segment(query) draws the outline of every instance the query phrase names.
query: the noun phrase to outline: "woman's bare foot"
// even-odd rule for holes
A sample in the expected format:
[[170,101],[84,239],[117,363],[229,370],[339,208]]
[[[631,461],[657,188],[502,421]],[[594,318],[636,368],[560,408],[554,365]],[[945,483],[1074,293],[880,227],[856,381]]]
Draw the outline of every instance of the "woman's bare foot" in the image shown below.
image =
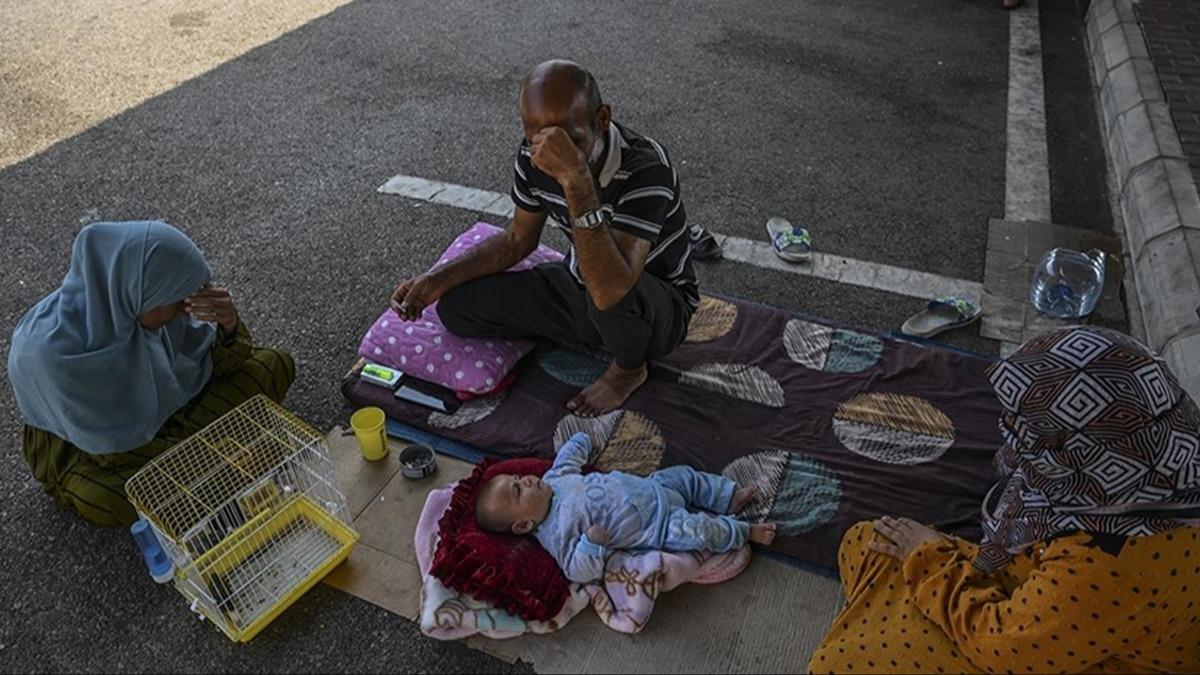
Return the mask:
[[776,535],[777,525],[774,523],[760,523],[750,525],[750,531],[749,540],[754,543],[762,545],[770,545],[774,540]]
[[757,488],[753,484],[739,489],[735,492],[731,500],[728,512],[730,514],[735,514],[741,511],[753,500],[757,493]]
[[581,391],[577,396],[567,403],[567,407],[577,415],[584,417],[592,417],[612,411],[624,403],[632,393],[646,381],[649,372],[645,365],[633,370],[625,370],[613,362],[598,380]]

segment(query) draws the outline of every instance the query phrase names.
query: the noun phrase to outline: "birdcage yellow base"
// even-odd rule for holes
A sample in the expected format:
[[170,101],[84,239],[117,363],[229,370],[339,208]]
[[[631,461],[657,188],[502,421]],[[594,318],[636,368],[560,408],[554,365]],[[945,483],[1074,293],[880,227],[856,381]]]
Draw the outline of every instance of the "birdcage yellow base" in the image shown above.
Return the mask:
[[[195,560],[195,568],[207,588],[228,588],[228,597],[216,599],[216,610],[201,602],[198,608],[234,641],[245,642],[250,640],[349,555],[358,538],[358,534],[303,495],[275,508],[268,508],[225,537],[220,543]],[[183,571],[177,571],[176,586],[187,597],[195,600]],[[298,559],[294,551],[302,551],[305,559]],[[230,579],[236,580],[236,587],[231,587]]]

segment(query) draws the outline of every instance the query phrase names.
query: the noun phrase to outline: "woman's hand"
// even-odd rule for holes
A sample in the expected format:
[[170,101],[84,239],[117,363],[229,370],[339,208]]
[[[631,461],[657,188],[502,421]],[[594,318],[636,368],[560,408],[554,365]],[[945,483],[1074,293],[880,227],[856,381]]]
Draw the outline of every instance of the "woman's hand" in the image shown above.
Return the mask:
[[898,559],[902,561],[917,548],[926,542],[944,539],[945,536],[934,529],[907,518],[893,518],[889,516],[885,516],[873,522],[875,532],[886,538],[889,542],[873,541],[869,542],[869,549]]
[[226,334],[231,333],[236,330],[239,320],[238,314],[232,298],[228,290],[207,283],[203,288],[184,300],[184,311],[198,320],[217,323]]

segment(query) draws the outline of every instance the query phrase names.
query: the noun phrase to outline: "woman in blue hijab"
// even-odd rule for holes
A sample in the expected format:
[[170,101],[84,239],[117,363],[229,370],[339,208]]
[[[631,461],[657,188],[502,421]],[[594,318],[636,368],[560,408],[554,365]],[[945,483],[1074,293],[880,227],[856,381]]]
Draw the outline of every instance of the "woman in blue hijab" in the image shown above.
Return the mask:
[[43,298],[22,317],[14,332],[8,363],[9,375],[24,421],[23,453],[35,476],[58,501],[96,524],[119,525],[132,523],[137,515],[125,496],[124,483],[148,461],[259,392],[281,402],[294,378],[294,364],[288,353],[272,349],[255,349],[228,291],[211,285],[211,273],[202,253],[186,235],[164,222],[145,221],[89,224],[76,238],[70,268],[60,288]]

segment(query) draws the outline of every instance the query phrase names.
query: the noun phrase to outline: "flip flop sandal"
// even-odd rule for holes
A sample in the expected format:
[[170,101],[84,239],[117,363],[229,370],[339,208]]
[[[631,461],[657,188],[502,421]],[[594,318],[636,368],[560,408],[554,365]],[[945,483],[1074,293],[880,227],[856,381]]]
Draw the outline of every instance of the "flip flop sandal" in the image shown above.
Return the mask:
[[927,308],[907,319],[901,328],[903,334],[917,337],[928,338],[945,331],[967,325],[979,319],[982,314],[982,309],[962,298],[949,296],[938,298],[929,302]]
[[795,263],[808,261],[812,255],[812,238],[808,231],[802,227],[794,226],[785,219],[774,217],[768,220],[766,227],[773,249],[777,256],[786,261]]
[[693,224],[688,226],[689,230],[688,234],[693,250],[693,259],[698,260],[719,260],[723,258],[723,252],[720,244],[710,232],[700,225]]

